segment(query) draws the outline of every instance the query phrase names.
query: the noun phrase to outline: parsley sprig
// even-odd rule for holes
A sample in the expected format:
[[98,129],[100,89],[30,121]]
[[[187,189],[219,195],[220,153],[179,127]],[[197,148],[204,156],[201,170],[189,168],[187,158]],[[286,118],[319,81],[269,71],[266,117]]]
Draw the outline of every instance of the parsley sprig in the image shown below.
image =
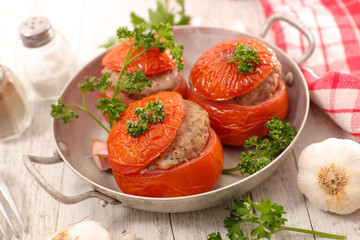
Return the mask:
[[85,77],[85,82],[79,84],[78,87],[82,93],[82,103],[72,103],[71,106],[64,103],[63,99],[58,99],[57,104],[52,104],[51,116],[61,120],[65,124],[69,123],[72,118],[80,118],[76,111],[82,111],[86,113],[98,123],[106,132],[111,132],[95,115],[90,112],[86,104],[86,93],[95,91],[97,88],[103,97],[99,98],[95,108],[103,112],[103,114],[108,116],[110,126],[110,130],[114,122],[119,120],[120,116],[125,110],[128,107],[123,103],[118,95],[120,91],[125,90],[130,94],[135,93],[139,94],[147,87],[151,87],[152,83],[140,69],[132,73],[126,71],[127,66],[139,57],[151,49],[157,48],[162,52],[169,49],[179,71],[183,69],[183,64],[182,57],[184,48],[182,44],[176,44],[174,41],[174,36],[172,32],[172,26],[168,24],[151,25],[150,28],[140,23],[131,31],[126,27],[122,27],[117,30],[117,37],[120,39],[128,39],[130,43],[130,47],[114,87],[114,92],[111,99],[105,98],[105,91],[114,84],[110,81],[111,73],[104,73],[100,78],[92,77]]
[[169,23],[173,26],[178,25],[185,25],[189,24],[190,18],[190,17],[185,14],[184,0],[176,0],[176,2],[180,8],[179,12],[174,10],[170,11],[169,12],[168,1],[169,0],[166,0],[162,2],[161,1],[157,1],[157,7],[155,11],[151,9],[148,10],[149,19],[148,23],[144,18],[140,17],[133,12],[131,14],[131,21],[134,25],[143,24],[147,24],[149,25],[154,24],[165,23]]
[[[174,42],[174,34],[170,31],[174,28],[169,24],[164,24],[150,25],[150,30],[149,32],[147,26],[142,24],[135,26],[134,30],[130,31],[127,27],[122,27],[117,30],[117,35],[119,39],[129,39],[130,43],[129,50],[127,56],[124,61],[123,66],[121,70],[119,76],[120,80],[124,74],[126,67],[130,64],[136,59],[151,49],[156,48],[163,52],[168,48],[172,57],[175,62],[176,66],[179,71],[182,70],[184,65],[182,59],[184,47],[183,44],[178,44]],[[120,89],[119,90],[120,81],[117,81],[114,92],[114,97],[119,93]],[[141,52],[138,53],[137,49]],[[132,48],[134,45],[135,49]]]
[[142,108],[136,108],[134,109],[135,115],[140,119],[136,121],[134,121],[126,120],[127,128],[127,132],[134,138],[144,133],[147,131],[150,124],[148,123],[155,124],[161,122],[163,122],[166,115],[165,111],[164,113],[165,108],[163,104],[159,101],[154,101],[152,104],[149,100],[146,107]]
[[240,158],[240,162],[236,167],[228,169],[224,169],[222,173],[230,173],[235,171],[239,171],[243,174],[247,173],[251,175],[255,173],[273,161],[275,157],[281,153],[292,141],[296,137],[297,131],[292,127],[291,123],[287,122],[286,120],[282,121],[278,118],[274,117],[264,125],[270,130],[266,138],[259,139],[255,136],[250,137],[245,143],[244,148],[249,150],[246,152],[241,152],[239,158]]
[[[170,24],[171,26],[184,25],[188,25],[190,21],[190,16],[186,15],[185,12],[184,0],[176,0],[177,5],[181,8],[179,10],[175,9],[169,9],[168,4],[168,0],[162,1],[157,1],[157,6],[156,10],[148,9],[148,16],[149,20],[147,21],[143,18],[133,12],[132,11],[130,15],[133,26],[142,25],[149,27],[152,25],[163,24]],[[111,36],[106,43],[99,47],[109,48],[118,43],[124,40],[115,36]]]
[[[78,103],[72,103],[73,107],[66,105],[61,98],[58,99],[57,104],[52,104],[51,107],[52,108],[50,113],[52,117],[62,120],[63,124],[66,124],[70,122],[71,118],[79,118],[79,115],[74,111],[82,111],[86,113],[98,123],[102,128],[108,132],[111,131],[98,119],[88,109],[86,102],[86,93],[91,92],[97,89],[104,95],[105,90],[110,87],[112,83],[109,79],[111,75],[110,73],[106,73],[99,78],[94,77],[88,78],[90,77],[85,77],[85,82],[78,84],[78,87],[82,93],[82,105]],[[113,100],[121,103],[116,105],[109,106],[106,110],[108,112],[112,111],[113,112],[118,112],[127,107],[122,103],[119,97]],[[96,105],[95,107],[99,109],[105,107]],[[104,98],[100,98],[99,101]]]
[[237,65],[238,71],[243,75],[250,73],[253,73],[255,64],[259,64],[258,51],[257,51],[249,45],[244,46],[243,44],[239,43],[237,43],[236,51],[235,52],[234,59],[231,60],[226,63],[236,63]]
[[[327,238],[338,239],[345,239],[345,236],[332,234],[316,231],[298,228],[284,226],[287,219],[282,217],[282,215],[287,213],[285,212],[283,206],[277,204],[262,198],[260,203],[252,202],[249,197],[245,200],[234,200],[234,205],[226,207],[226,210],[229,211],[229,216],[224,221],[224,226],[228,229],[228,233],[225,235],[231,240],[239,240],[260,239],[264,238],[271,239],[271,235],[284,230],[315,235]],[[243,224],[248,222],[252,223],[256,226],[251,230],[250,234],[252,238],[245,236],[244,230],[241,228]],[[213,233],[207,235],[207,240],[222,240],[222,235],[219,232]],[[258,217],[252,210],[254,209],[261,213]]]

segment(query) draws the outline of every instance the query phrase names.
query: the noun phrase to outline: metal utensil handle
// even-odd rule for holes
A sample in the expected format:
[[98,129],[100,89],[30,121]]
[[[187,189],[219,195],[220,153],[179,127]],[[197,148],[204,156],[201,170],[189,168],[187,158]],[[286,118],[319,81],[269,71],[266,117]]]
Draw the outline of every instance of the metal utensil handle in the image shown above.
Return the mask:
[[284,21],[288,23],[300,31],[307,38],[309,45],[307,49],[304,54],[297,59],[296,62],[299,65],[303,63],[305,61],[311,56],[315,49],[315,41],[314,37],[308,28],[302,23],[298,20],[290,16],[282,14],[274,14],[267,19],[259,33],[260,37],[264,38],[273,24],[278,21]]
[[23,158],[24,163],[27,169],[36,182],[51,196],[58,201],[65,204],[74,204],[80,202],[89,198],[100,198],[100,204],[103,208],[108,204],[116,205],[122,203],[117,200],[101,193],[95,190],[89,191],[78,195],[72,196],[66,196],[59,192],[55,189],[46,181],[35,167],[34,163],[43,164],[53,164],[63,162],[60,156],[55,152],[54,156],[48,157],[41,157],[29,155],[24,155]]

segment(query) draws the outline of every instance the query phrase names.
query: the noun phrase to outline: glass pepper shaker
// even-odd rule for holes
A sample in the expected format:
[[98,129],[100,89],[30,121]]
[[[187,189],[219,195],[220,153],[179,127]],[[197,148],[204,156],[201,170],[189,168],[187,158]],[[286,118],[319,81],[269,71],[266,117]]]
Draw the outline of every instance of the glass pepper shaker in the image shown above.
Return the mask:
[[16,65],[19,71],[19,76],[26,81],[29,81],[38,95],[43,98],[57,98],[66,84],[72,77],[76,70],[76,62],[74,52],[69,44],[62,34],[55,30],[48,19],[44,17],[31,17],[19,25],[18,30],[21,40],[18,41],[16,48]]
[[0,65],[0,141],[10,140],[8,139],[14,138],[22,133],[26,129],[30,126],[31,120],[31,112],[29,103],[24,87],[17,76],[13,71],[8,68],[4,66]]

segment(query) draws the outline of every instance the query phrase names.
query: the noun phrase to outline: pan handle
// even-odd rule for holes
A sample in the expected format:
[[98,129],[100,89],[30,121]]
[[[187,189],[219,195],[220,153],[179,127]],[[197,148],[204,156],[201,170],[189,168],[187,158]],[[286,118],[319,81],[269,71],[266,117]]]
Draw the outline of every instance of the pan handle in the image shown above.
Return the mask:
[[296,58],[296,63],[299,65],[303,63],[305,61],[311,56],[315,49],[315,41],[314,37],[308,28],[302,23],[298,20],[290,16],[282,14],[274,14],[267,19],[259,33],[260,37],[264,38],[273,24],[278,21],[284,21],[288,23],[300,31],[307,38],[309,45],[307,49],[304,54],[297,59]]
[[89,191],[78,195],[72,196],[66,196],[59,192],[50,185],[43,177],[35,167],[34,163],[41,164],[53,164],[63,162],[63,161],[57,152],[55,152],[54,156],[48,157],[43,157],[28,155],[23,155],[23,161],[28,171],[37,183],[51,196],[58,201],[65,204],[74,204],[80,202],[89,198],[100,198],[100,206],[104,207],[108,204],[115,205],[121,204],[121,202],[115,199],[105,195],[95,190]]

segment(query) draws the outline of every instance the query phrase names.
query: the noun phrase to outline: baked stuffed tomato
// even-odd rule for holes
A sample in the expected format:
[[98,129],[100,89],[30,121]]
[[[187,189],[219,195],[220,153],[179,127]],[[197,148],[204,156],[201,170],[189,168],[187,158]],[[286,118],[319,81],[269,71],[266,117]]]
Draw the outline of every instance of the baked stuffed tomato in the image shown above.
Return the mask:
[[[212,190],[215,186],[221,175],[223,164],[223,151],[221,143],[217,135],[210,127],[208,113],[197,104],[184,99],[178,92],[161,92],[131,103],[118,122],[115,122],[107,140],[109,163],[118,186],[124,193],[141,196],[154,197],[176,197],[197,194]],[[139,117],[135,113],[135,109],[142,109],[159,102],[165,107],[161,113],[165,115],[162,122],[148,125],[148,129],[135,137],[129,134],[129,122],[139,121]]]
[[257,136],[262,139],[269,130],[263,125],[273,117],[278,117],[283,121],[287,115],[289,104],[288,95],[286,87],[281,75],[281,65],[272,49],[262,42],[251,38],[238,38],[221,42],[208,50],[197,60],[190,73],[190,86],[188,95],[188,99],[197,103],[207,110],[210,118],[211,126],[220,138],[223,144],[237,146],[243,146],[246,140],[252,136]]
[[[123,103],[127,105],[132,102],[161,91],[175,91],[180,93],[185,99],[187,96],[187,85],[184,79],[182,72],[177,70],[176,65],[169,52],[169,51],[160,52],[159,48],[152,48],[129,64],[125,70],[132,74],[133,74],[138,70],[142,70],[147,78],[149,78],[152,82],[152,87],[146,87],[140,94],[134,93],[129,94],[127,91],[123,90],[119,94]],[[118,78],[130,48],[130,40],[127,39],[116,45],[106,53],[102,60],[103,70],[102,68],[102,73],[108,72],[112,75],[110,79],[114,83],[112,87],[106,90],[105,94],[107,98],[112,98],[114,90],[114,86]],[[142,51],[144,51],[144,48],[137,50],[135,46],[131,46],[131,51],[134,51],[133,56],[135,56]]]

